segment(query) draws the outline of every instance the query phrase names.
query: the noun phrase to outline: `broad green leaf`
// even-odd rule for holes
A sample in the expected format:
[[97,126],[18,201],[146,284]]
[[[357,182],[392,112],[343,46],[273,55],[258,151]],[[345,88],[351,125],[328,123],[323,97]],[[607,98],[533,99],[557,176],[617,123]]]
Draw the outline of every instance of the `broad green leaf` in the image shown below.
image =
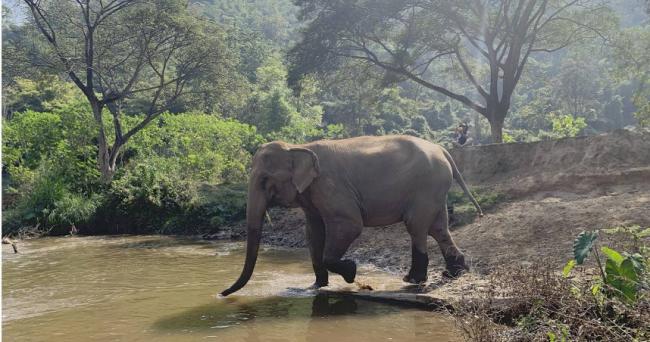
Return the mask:
[[627,281],[636,283],[638,280],[638,274],[634,264],[631,259],[627,258],[625,258],[621,264],[619,270],[621,276]]
[[615,292],[614,294],[623,299],[632,302],[636,300],[637,293],[638,277],[632,261],[628,257],[618,266],[613,259],[607,259],[606,264],[606,282]]
[[627,253],[624,253],[624,256],[632,262],[636,271],[637,275],[642,274],[645,270],[646,265],[646,260],[641,254],[637,253],[635,253],[631,255]]
[[562,272],[564,277],[568,277],[571,271],[574,267],[576,264],[576,263],[575,259],[570,259],[564,267]]
[[621,254],[614,250],[605,246],[604,245],[601,249],[604,254],[610,259],[614,261],[617,265],[620,265],[624,259],[624,258]]
[[638,287],[638,277],[636,271],[632,262],[630,259],[626,259],[621,263],[620,270],[621,280],[622,284],[621,291],[626,298],[630,301],[635,301],[637,297]]
[[574,242],[573,247],[574,257],[578,265],[581,265],[591,250],[594,242],[598,236],[598,233],[595,231],[582,231],[578,236]]
[[619,290],[621,286],[621,279],[618,265],[615,261],[611,259],[607,259],[605,267],[606,276],[605,283],[614,289]]

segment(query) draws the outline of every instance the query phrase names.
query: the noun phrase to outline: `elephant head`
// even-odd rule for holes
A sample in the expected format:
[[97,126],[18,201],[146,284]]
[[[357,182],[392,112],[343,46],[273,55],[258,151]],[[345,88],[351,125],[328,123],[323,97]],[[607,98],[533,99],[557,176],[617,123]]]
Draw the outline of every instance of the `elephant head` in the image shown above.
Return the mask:
[[230,287],[220,294],[226,296],[241,289],[249,280],[253,272],[257,258],[260,241],[264,215],[268,207],[276,205],[288,207],[294,207],[298,206],[297,198],[298,194],[303,193],[319,174],[319,159],[313,151],[300,147],[293,147],[281,142],[272,142],[262,146],[253,157],[252,167],[249,182],[246,214],[247,226],[247,242],[245,263],[239,279]]

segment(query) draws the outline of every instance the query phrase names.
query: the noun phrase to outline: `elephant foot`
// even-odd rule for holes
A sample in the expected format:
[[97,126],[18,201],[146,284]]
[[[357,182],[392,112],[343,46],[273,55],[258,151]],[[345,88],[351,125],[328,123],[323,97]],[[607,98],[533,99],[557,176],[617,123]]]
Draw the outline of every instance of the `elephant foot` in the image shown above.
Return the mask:
[[426,283],[427,279],[426,275],[423,277],[414,277],[409,274],[403,277],[403,281],[406,282],[413,284],[420,285]]
[[307,288],[309,290],[316,290],[322,287],[324,287],[328,286],[328,282],[319,282],[317,281],[312,284],[312,285]]
[[316,279],[314,283],[311,287],[311,288],[316,289],[322,287],[328,286],[328,273],[327,269],[323,266],[314,266],[315,277]]
[[464,255],[460,255],[455,257],[449,258],[447,260],[446,270],[442,273],[443,277],[454,279],[459,277],[466,272],[469,271],[469,266],[465,262]]
[[411,268],[408,273],[403,279],[403,281],[414,284],[421,284],[427,282],[428,256],[426,252],[421,252],[412,244],[412,263]]
[[456,279],[466,273],[466,270],[464,269],[458,269],[454,270],[446,270],[442,272],[442,276],[445,278],[452,279]]
[[355,262],[351,260],[340,260],[336,262],[326,263],[327,269],[342,276],[344,280],[348,283],[353,283],[356,276],[357,267]]

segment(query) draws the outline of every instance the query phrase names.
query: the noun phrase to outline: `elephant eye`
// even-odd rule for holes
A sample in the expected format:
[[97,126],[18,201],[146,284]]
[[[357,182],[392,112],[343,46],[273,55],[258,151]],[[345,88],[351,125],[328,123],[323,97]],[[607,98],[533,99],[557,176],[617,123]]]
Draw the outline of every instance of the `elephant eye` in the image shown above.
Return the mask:
[[262,188],[264,191],[268,192],[271,196],[272,197],[275,195],[276,191],[275,186],[269,182],[269,177],[264,177],[261,182]]
[[265,176],[261,178],[261,182],[260,182],[262,189],[266,190],[267,187],[268,177]]

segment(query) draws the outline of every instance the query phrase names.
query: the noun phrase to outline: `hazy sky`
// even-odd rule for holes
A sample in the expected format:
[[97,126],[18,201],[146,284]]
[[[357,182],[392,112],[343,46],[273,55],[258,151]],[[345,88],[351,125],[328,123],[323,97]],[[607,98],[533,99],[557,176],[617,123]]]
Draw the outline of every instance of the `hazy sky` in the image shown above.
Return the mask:
[[[640,0],[609,0],[608,3],[621,15],[623,26],[631,26],[638,25],[648,20],[648,16],[644,10],[644,1]],[[20,23],[24,21],[27,14],[21,0],[0,0],[2,6],[6,6],[11,10],[10,19],[16,23]],[[225,2],[229,0],[221,0]]]
[[2,6],[5,6],[11,10],[10,16],[10,20],[16,23],[20,23],[24,21],[26,13],[25,14],[24,8],[21,3],[21,0],[1,0]]

